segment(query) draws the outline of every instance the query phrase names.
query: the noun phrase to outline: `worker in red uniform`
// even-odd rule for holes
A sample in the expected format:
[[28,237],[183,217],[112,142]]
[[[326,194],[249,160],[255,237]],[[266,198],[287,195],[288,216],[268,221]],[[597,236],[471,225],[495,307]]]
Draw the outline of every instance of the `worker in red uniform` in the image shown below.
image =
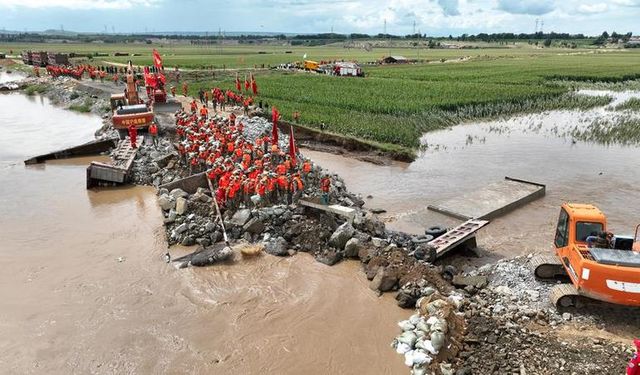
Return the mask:
[[155,148],[157,148],[158,142],[158,128],[156,124],[155,119],[149,127],[149,133],[151,136],[154,147]]
[[137,137],[137,129],[135,125],[134,124],[130,124],[128,128],[128,131],[130,139],[131,146],[134,148],[137,148],[137,143],[136,145]]
[[629,375],[640,375],[640,339],[636,339],[635,338],[634,343],[636,347],[636,351],[630,361],[628,365],[626,374]]
[[322,178],[320,182],[321,191],[322,191],[321,199],[321,203],[325,205],[329,205],[329,193],[331,185],[331,180],[328,174],[325,174]]

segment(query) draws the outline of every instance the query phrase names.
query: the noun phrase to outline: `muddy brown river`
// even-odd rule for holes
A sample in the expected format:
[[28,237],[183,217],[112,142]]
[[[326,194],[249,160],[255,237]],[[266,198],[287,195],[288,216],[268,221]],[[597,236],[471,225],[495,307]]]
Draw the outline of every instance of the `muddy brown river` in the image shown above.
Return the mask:
[[162,216],[152,188],[138,187],[89,191],[85,190],[85,168],[93,158],[79,158],[25,167],[21,159],[91,139],[100,122],[97,117],[72,113],[49,105],[48,99],[11,94],[0,96],[0,239],[0,301],[0,373],[10,374],[404,374],[408,370],[389,345],[398,330],[396,322],[407,317],[408,312],[397,307],[392,296],[377,297],[370,289],[358,262],[345,262],[330,268],[303,254],[288,258],[266,256],[208,268],[178,270],[162,261],[166,248],[162,226]]

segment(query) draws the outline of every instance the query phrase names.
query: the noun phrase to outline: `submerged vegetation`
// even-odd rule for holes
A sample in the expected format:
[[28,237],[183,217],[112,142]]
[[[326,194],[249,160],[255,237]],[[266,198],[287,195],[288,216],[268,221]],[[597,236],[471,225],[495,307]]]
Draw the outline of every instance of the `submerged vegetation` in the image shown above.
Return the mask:
[[585,127],[575,127],[567,133],[576,140],[607,145],[616,144],[627,146],[635,146],[640,145],[640,119],[620,116],[613,119],[597,119]]
[[614,109],[617,111],[631,110],[632,111],[640,111],[640,98],[632,98],[622,103],[617,105]]

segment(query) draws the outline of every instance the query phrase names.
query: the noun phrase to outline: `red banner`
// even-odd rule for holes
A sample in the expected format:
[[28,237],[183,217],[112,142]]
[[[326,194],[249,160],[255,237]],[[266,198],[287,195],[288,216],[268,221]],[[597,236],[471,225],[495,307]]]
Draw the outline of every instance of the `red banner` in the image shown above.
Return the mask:
[[276,107],[272,107],[272,120],[273,124],[272,133],[272,144],[276,144],[277,146],[278,140],[278,131],[277,124],[279,116],[279,113]]
[[161,57],[159,53],[156,49],[153,49],[153,57],[154,65],[158,70],[160,73],[163,69],[163,62]]

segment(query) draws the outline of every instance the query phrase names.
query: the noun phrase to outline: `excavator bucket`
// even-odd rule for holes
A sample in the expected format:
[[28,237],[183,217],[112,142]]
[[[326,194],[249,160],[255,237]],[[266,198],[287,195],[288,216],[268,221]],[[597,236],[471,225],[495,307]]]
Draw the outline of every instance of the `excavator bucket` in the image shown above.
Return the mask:
[[182,108],[181,104],[177,101],[171,100],[167,100],[166,102],[162,103],[158,102],[154,103],[153,108],[153,112],[156,113],[173,113],[177,111]]

